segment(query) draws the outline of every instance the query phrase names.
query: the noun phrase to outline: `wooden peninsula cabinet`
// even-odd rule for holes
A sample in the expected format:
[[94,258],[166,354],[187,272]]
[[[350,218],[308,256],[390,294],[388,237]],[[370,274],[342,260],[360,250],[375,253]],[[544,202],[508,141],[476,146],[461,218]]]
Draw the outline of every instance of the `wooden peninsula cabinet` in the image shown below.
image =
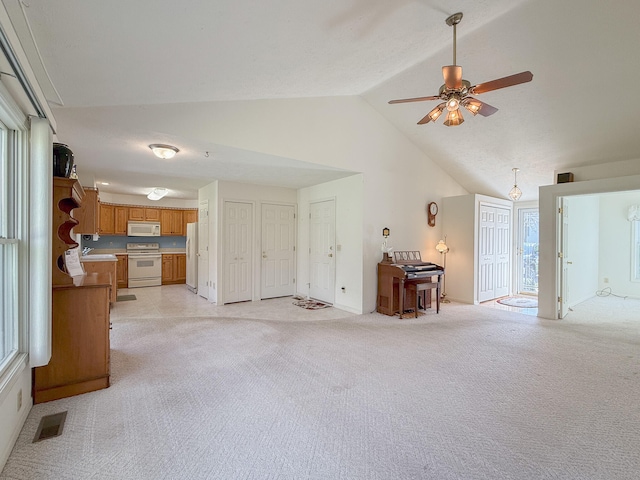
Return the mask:
[[52,299],[51,358],[47,365],[34,368],[32,379],[34,404],[67,397],[108,387],[110,371],[110,339],[109,335],[110,321],[109,307],[111,291],[111,274],[93,273],[71,277],[66,271],[64,259],[67,249],[78,246],[70,234],[79,221],[72,217],[72,210],[79,208],[84,197],[84,190],[76,180],[56,177],[53,181],[52,252]]
[[53,286],[52,297],[52,355],[48,365],[34,368],[33,379],[33,389],[34,403],[41,403],[110,387],[110,319],[109,308],[111,287],[109,274],[88,274],[80,277],[71,285]]

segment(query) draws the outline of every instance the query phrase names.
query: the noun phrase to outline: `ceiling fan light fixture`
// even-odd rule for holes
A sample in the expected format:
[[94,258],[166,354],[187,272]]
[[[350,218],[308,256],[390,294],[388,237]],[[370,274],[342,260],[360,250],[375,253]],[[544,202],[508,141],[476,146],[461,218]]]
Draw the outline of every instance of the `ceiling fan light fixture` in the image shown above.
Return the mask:
[[462,106],[475,116],[476,115],[478,114],[482,105],[480,102],[471,98],[467,98],[461,102]]
[[449,111],[448,115],[447,113],[447,118],[444,123],[445,126],[457,126],[463,123],[464,119],[460,111],[461,110],[456,110],[452,111]]
[[449,112],[453,111],[458,110],[460,102],[457,97],[451,97],[447,102],[446,107]]
[[445,108],[445,103],[442,103],[430,111],[428,115],[430,119],[434,122],[440,117],[443,112]]
[[514,201],[515,201],[519,200],[522,195],[522,191],[518,188],[517,183],[517,173],[519,170],[519,168],[513,168],[512,170],[514,173],[514,185],[511,189],[508,194],[510,198]]
[[176,147],[171,145],[161,144],[150,144],[149,147],[152,151],[158,158],[165,159],[170,159],[174,157],[180,150]]

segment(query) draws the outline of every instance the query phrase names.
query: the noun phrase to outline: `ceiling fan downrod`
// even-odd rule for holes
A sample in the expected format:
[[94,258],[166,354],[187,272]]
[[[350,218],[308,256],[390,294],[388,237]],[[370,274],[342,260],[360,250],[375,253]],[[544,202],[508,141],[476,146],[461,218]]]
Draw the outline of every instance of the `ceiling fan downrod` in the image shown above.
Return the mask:
[[453,27],[453,65],[457,65],[456,54],[457,47],[457,43],[456,26],[461,20],[463,16],[463,12],[459,12],[449,16],[446,20],[446,24]]

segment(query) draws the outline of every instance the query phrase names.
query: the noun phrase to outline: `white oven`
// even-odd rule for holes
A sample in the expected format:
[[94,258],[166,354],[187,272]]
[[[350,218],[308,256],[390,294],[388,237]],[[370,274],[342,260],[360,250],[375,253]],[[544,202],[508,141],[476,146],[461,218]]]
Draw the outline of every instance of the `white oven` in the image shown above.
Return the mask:
[[159,250],[159,244],[155,243],[127,243],[128,263],[128,288],[152,286],[160,286],[162,274],[162,256]]

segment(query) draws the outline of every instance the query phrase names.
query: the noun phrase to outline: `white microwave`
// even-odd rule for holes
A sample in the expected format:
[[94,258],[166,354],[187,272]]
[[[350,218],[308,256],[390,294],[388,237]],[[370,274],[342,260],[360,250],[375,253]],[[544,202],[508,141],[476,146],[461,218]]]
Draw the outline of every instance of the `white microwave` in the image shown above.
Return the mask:
[[133,237],[146,237],[161,236],[161,231],[160,222],[132,222],[128,222],[127,235]]

